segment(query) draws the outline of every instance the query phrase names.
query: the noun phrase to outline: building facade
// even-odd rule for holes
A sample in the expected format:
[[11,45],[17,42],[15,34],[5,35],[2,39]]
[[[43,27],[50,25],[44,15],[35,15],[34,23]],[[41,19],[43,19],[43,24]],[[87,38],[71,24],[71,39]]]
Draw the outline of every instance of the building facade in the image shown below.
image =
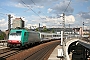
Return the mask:
[[16,27],[24,28],[24,20],[23,22],[22,18],[15,18],[13,21],[12,28],[18,28]]

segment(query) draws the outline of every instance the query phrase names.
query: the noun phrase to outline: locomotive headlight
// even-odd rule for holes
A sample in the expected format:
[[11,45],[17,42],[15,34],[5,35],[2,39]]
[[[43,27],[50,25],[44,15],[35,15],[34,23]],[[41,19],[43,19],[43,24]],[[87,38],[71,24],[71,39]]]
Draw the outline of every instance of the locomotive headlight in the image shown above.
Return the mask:
[[8,42],[13,42],[10,40],[8,40]]
[[22,41],[17,41],[20,42]]

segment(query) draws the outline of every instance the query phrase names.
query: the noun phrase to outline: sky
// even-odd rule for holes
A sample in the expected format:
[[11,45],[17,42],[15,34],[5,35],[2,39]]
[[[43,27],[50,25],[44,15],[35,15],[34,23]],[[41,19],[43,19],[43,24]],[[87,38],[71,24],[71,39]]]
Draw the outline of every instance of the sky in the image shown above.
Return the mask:
[[1,0],[0,5],[0,30],[4,31],[8,29],[8,16],[10,13],[12,17],[11,20],[11,24],[13,20],[13,19],[18,18],[22,17],[21,18],[25,21],[25,27],[28,28],[35,28],[39,27],[39,22],[40,24],[41,28],[42,26],[46,26],[48,28],[62,28],[63,18],[59,16],[62,16],[63,13],[65,13],[65,27],[67,28],[71,27],[72,28],[76,28],[83,27],[83,21],[84,23],[84,29],[90,29],[90,0]]

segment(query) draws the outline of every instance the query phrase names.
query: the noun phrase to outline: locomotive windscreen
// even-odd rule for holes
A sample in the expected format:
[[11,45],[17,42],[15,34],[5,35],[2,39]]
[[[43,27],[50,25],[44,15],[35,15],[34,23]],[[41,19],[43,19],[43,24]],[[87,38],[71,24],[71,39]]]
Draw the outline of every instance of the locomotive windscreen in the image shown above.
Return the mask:
[[10,33],[10,35],[21,35],[21,31],[15,31],[17,32]]

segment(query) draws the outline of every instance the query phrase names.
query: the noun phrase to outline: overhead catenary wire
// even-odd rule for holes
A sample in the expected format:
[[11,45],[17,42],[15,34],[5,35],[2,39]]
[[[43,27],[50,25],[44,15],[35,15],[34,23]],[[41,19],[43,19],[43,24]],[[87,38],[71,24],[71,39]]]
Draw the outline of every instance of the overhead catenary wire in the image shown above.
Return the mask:
[[34,4],[35,5],[36,5],[33,0],[31,0]]
[[[34,3],[33,4],[37,6],[37,4],[32,0],[30,0]],[[47,16],[45,16],[45,17],[47,21]],[[39,10],[45,15],[40,9]]]
[[64,13],[65,13],[69,6],[71,2],[71,0],[70,0],[65,10],[64,9]]
[[63,16],[60,17],[63,17],[63,26],[65,29],[65,13],[67,10],[71,2],[71,0],[70,0],[68,4],[63,13]]
[[37,15],[42,19],[32,8],[27,5],[26,4],[23,0],[21,0],[25,7],[29,8],[29,9]]
[[[37,4],[32,0],[30,0],[34,3],[33,4],[37,6]],[[44,17],[46,17],[45,19],[48,20],[46,19],[48,17],[47,16]],[[42,12],[44,15],[46,15],[44,13]],[[29,10],[28,8],[27,12]],[[39,10],[41,11],[40,8]],[[43,19],[42,17],[41,19]]]

